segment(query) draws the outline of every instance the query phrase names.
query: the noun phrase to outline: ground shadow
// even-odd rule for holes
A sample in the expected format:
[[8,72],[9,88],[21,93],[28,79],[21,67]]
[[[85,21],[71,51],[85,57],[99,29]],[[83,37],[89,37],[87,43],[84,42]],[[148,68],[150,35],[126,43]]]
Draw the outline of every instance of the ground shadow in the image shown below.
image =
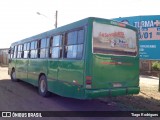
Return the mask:
[[128,95],[126,96],[112,97],[111,100],[119,103],[123,103],[121,104],[124,105],[124,109],[125,107],[129,108],[127,107],[133,108],[134,111],[159,111],[160,109],[160,100],[158,100],[152,97],[146,97],[138,95]]
[[[0,95],[3,95],[4,98],[8,98],[5,100],[0,102],[8,102],[9,102],[11,99],[13,103],[21,102],[22,101],[27,106],[23,105],[23,107],[25,110],[29,108],[28,106],[30,101],[30,106],[34,107],[32,108],[33,110],[52,111],[120,111],[120,107],[119,109],[116,105],[108,105],[108,102],[102,102],[102,101],[98,99],[90,100],[83,100],[68,98],[60,96],[53,94],[48,98],[44,98],[39,95],[38,92],[38,88],[28,83],[22,81],[16,82],[12,82],[11,80],[7,79],[2,79],[4,80],[0,80]],[[21,107],[17,107],[17,109],[19,110],[18,108],[22,108]],[[13,105],[12,107],[14,107]],[[36,108],[37,106],[37,110]],[[10,109],[12,109],[11,107]]]
[[140,77],[145,78],[158,80],[160,79],[158,77],[148,76],[144,75],[140,75]]
[[[18,97],[14,100],[18,101],[22,101],[19,98],[20,97],[26,100],[26,102],[31,101],[30,105],[35,109],[32,110],[49,111],[97,111],[137,111],[142,110],[147,111],[145,110],[154,111],[159,111],[160,109],[160,101],[153,98],[146,98],[142,96],[137,95],[133,95],[114,97],[108,97],[99,99],[89,100],[82,100],[69,98],[63,97],[53,94],[48,98],[44,98],[38,95],[38,89],[32,85],[28,83],[22,81],[16,82],[12,82],[11,80],[7,79],[2,79],[4,80],[0,80],[0,93],[6,92],[11,94],[4,94],[2,95],[6,95],[8,99],[13,101],[12,96]],[[24,109],[28,109],[24,104]],[[35,101],[37,106],[35,106],[34,107]],[[5,103],[6,101],[0,101]]]

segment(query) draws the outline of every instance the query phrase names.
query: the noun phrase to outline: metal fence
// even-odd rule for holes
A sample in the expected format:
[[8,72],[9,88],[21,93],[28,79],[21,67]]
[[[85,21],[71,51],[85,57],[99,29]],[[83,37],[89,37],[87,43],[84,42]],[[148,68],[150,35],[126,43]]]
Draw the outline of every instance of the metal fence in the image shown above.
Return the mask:
[[6,48],[4,49],[0,49],[0,66],[8,66],[8,50],[10,49]]

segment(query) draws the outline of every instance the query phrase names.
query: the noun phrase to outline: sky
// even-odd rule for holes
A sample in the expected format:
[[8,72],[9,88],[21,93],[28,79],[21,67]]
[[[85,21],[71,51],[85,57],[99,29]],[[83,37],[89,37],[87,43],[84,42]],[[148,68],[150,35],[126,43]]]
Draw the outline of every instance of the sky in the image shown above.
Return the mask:
[[[109,19],[121,17],[137,16],[142,15],[159,15],[160,13],[159,4],[160,6],[160,0],[1,0],[0,3],[0,48],[9,48],[11,43],[43,32],[53,29],[54,29],[55,19],[55,15],[56,9],[58,12],[58,27],[62,26],[81,19],[88,17],[97,17]],[[38,15],[37,12],[41,13],[41,15]]]

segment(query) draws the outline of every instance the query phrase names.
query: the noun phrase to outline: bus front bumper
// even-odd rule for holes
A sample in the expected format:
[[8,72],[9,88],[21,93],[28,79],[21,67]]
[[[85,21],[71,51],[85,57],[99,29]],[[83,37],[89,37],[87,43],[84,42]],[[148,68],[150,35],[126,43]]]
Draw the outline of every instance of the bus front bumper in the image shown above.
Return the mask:
[[118,96],[125,95],[134,94],[138,94],[140,90],[140,87],[130,87],[128,88],[119,88],[105,89],[91,90],[93,89],[89,90],[90,89],[86,90],[85,91],[85,97],[88,99],[97,98],[111,96]]

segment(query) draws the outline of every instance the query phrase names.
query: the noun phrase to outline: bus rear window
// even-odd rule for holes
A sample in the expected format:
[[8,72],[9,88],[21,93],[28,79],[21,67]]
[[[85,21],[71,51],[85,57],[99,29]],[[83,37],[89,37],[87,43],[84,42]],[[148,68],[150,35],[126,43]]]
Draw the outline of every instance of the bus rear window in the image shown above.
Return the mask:
[[93,22],[93,53],[106,54],[124,55],[135,56],[137,53],[137,39],[136,32],[131,29],[106,24],[96,23],[98,22]]

